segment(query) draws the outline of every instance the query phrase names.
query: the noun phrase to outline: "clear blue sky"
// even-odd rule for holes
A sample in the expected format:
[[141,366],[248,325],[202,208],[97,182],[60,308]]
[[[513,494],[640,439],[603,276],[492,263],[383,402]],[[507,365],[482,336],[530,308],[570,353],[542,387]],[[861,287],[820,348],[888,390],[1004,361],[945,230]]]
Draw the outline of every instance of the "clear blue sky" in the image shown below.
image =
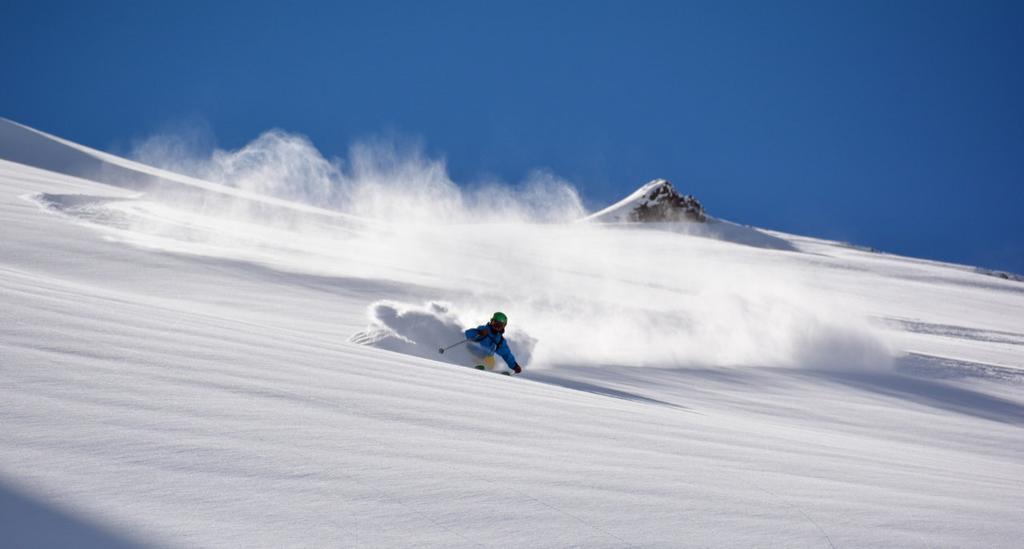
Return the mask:
[[204,120],[222,148],[238,147],[272,126],[308,135],[326,156],[344,156],[352,141],[387,130],[421,137],[432,154],[446,157],[453,179],[467,182],[491,175],[518,182],[533,168],[545,167],[575,183],[592,209],[607,204],[650,179],[665,176],[702,200],[713,215],[772,229],[850,241],[891,252],[1024,272],[1024,2],[980,1],[634,2],[119,2],[6,2],[0,5],[0,115],[97,148],[112,149],[188,120]]

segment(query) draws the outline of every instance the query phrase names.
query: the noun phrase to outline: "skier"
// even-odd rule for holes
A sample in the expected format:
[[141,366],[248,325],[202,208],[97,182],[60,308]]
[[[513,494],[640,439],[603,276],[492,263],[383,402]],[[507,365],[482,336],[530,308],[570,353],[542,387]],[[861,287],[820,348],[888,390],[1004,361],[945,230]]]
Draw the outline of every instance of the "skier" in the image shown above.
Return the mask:
[[467,346],[472,354],[479,358],[484,363],[476,365],[476,369],[485,369],[485,364],[493,369],[494,361],[494,354],[500,355],[509,367],[517,374],[522,373],[522,368],[516,361],[503,335],[507,321],[507,316],[501,312],[495,312],[489,322],[474,329],[465,330],[465,337],[469,342]]

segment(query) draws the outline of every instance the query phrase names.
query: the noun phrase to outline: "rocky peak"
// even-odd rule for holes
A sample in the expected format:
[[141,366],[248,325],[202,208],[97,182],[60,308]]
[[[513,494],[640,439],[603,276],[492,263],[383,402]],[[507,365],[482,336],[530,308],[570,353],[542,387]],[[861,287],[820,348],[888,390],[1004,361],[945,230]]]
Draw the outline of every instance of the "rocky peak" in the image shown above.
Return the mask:
[[668,180],[659,179],[645,185],[642,196],[628,214],[629,221],[638,222],[666,222],[687,220],[701,222],[706,220],[704,209],[700,202],[691,195],[681,195]]

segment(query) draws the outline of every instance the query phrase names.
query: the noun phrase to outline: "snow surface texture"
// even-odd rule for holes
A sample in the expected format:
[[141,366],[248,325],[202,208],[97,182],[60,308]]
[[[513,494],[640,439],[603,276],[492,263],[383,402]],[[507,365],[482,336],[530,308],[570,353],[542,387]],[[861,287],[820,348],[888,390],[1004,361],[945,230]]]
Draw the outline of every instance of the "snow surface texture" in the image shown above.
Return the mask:
[[[880,254],[840,244],[733,225],[729,235],[571,220],[582,216],[571,188],[547,179],[564,203],[537,207],[519,190],[462,194],[435,161],[365,150],[344,162],[322,161],[304,140],[283,134],[245,149],[185,163],[187,176],[137,164],[2,121],[0,132],[0,251],[0,545],[85,546],[262,547],[298,546],[697,547],[1016,547],[1024,534],[1024,331],[1024,286],[965,267]],[[509,338],[528,359],[524,375],[508,379],[440,361],[435,349],[499,309],[510,315]],[[251,160],[263,155],[273,164],[321,166],[280,186],[274,168]],[[306,181],[326,173],[327,187]],[[356,169],[362,154],[378,159]],[[390,199],[405,188],[414,199]]]

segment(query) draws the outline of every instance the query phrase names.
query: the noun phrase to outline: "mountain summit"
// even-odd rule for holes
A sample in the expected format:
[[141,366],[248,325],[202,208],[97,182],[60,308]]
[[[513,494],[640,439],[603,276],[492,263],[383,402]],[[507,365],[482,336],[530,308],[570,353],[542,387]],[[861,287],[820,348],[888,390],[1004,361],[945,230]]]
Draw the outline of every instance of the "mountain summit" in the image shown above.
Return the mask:
[[590,216],[588,220],[608,222],[671,222],[686,221],[705,222],[707,217],[700,202],[691,195],[683,195],[678,192],[669,180],[663,179],[655,179],[642,186],[621,201]]

